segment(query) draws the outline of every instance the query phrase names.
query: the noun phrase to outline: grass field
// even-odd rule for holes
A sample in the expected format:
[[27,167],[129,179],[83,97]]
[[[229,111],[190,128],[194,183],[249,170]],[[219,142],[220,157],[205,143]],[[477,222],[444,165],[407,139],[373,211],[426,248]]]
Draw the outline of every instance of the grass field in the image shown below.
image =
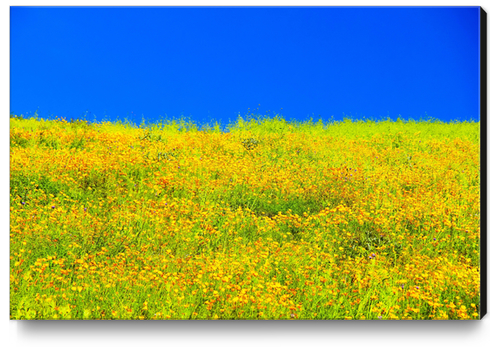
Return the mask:
[[240,119],[225,132],[217,126],[199,130],[193,123],[183,121],[139,127],[125,123],[88,124],[83,121],[10,118],[10,319],[18,319],[338,319],[480,319],[480,122],[453,123],[388,121],[348,121],[325,124],[318,122],[293,123],[279,118]]

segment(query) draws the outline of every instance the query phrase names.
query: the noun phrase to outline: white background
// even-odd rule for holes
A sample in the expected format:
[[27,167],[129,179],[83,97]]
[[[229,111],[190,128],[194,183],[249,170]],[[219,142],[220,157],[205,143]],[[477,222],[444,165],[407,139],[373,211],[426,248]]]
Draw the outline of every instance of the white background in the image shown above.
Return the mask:
[[480,321],[292,321],[201,321],[197,322],[179,321],[9,321],[9,144],[9,66],[9,57],[6,52],[10,41],[10,6],[150,6],[328,6],[481,6],[489,13],[490,5],[470,2],[438,1],[423,2],[419,1],[394,2],[380,1],[352,1],[347,3],[339,1],[290,1],[267,0],[255,1],[222,0],[218,1],[146,1],[136,2],[107,0],[103,1],[11,1],[0,8],[0,17],[2,52],[2,106],[5,115],[0,118],[1,143],[0,190],[2,238],[1,280],[1,341],[8,346],[112,346],[158,345],[177,346],[297,346],[356,345],[368,347],[389,345],[394,346],[485,346],[490,340],[490,316]]

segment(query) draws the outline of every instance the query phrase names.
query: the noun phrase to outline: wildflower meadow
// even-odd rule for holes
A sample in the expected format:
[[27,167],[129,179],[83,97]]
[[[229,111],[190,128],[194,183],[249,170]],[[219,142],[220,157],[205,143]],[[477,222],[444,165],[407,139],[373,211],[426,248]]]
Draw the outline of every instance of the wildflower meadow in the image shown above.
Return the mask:
[[212,320],[468,320],[480,318],[480,122],[396,121],[289,122],[279,117],[238,120],[225,130],[218,124],[200,127],[188,120],[136,125],[126,122],[86,122],[15,117],[10,118],[10,320]]

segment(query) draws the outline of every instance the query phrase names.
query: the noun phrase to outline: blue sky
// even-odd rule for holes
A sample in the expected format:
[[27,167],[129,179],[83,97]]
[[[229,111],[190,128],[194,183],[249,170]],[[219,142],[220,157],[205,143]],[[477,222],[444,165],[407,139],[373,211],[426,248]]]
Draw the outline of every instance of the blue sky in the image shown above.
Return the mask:
[[85,118],[90,121],[129,119],[139,124],[143,116],[149,122],[164,118],[190,118],[198,123],[218,121],[225,124],[247,114],[280,115],[289,120],[358,118],[383,119],[387,117],[418,120],[422,117],[432,117],[443,121],[479,119],[479,7],[223,7],[219,8],[187,7],[10,7],[10,113],[32,115],[36,110],[41,117]]

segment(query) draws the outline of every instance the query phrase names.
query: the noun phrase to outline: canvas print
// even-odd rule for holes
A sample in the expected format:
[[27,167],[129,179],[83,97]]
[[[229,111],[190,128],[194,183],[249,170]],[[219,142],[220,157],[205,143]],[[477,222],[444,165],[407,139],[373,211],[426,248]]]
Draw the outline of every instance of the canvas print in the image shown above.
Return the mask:
[[10,320],[477,320],[481,318],[480,73],[480,28],[482,12],[479,7],[366,7],[202,7],[10,7],[11,80],[10,159]]

